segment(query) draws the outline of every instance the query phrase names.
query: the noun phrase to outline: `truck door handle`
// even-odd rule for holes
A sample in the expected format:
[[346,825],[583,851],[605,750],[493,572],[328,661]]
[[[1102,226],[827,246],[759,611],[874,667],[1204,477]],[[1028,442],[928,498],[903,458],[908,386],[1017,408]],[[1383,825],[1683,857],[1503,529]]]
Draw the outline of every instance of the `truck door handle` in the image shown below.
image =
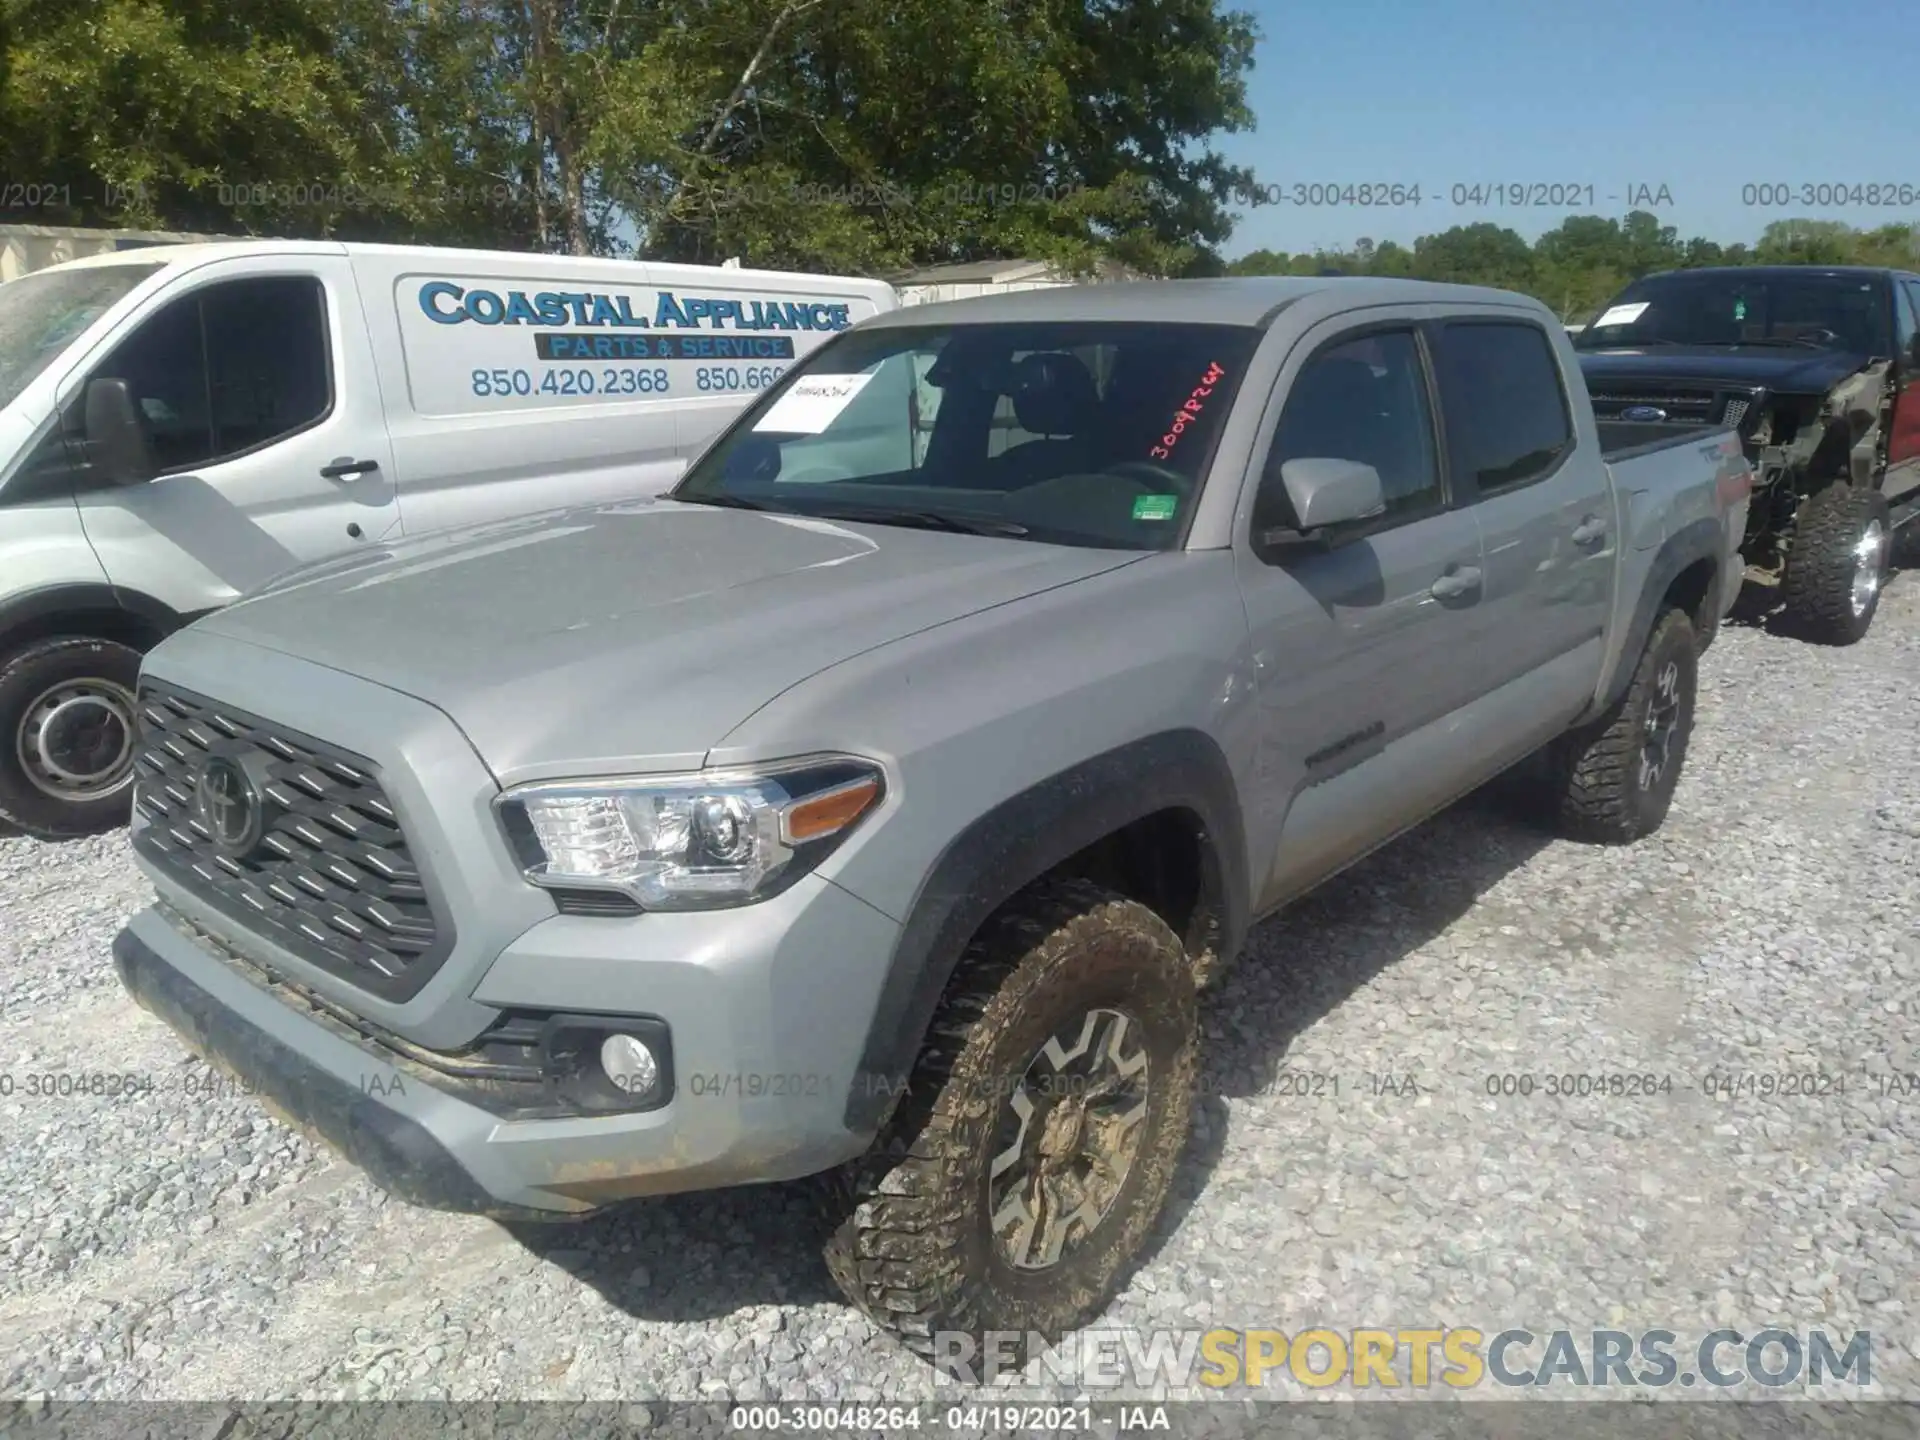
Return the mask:
[[321,468],[319,472],[322,477],[332,480],[356,477],[361,475],[378,471],[379,467],[375,460],[358,460],[347,457],[342,457]]
[[1478,588],[1481,582],[1481,572],[1478,567],[1466,566],[1449,570],[1434,581],[1430,588],[1430,594],[1436,599],[1448,599],[1455,598]]
[[1573,543],[1583,548],[1590,548],[1604,541],[1607,533],[1607,526],[1604,520],[1594,516],[1588,516],[1570,533]]

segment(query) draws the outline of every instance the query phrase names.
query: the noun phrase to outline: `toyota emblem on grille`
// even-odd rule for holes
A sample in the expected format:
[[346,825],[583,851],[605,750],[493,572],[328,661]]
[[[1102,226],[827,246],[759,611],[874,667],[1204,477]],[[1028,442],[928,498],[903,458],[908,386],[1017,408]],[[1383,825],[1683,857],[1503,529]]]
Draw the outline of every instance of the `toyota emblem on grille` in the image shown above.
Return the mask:
[[1621,412],[1621,419],[1639,422],[1651,422],[1664,421],[1669,418],[1667,411],[1657,406],[1642,404],[1637,404],[1623,408]]
[[244,855],[258,845],[264,830],[264,810],[261,795],[243,765],[233,756],[215,754],[205,762],[195,786],[195,803],[200,818],[216,845],[233,859]]

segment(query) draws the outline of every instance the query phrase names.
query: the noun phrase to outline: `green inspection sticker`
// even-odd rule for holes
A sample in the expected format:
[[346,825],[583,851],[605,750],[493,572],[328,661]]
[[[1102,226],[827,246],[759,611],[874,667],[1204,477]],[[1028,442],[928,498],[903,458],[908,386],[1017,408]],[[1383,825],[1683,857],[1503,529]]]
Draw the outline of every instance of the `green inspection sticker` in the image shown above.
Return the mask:
[[1163,521],[1173,519],[1177,512],[1179,496],[1170,494],[1144,494],[1135,499],[1132,510],[1132,518],[1137,521]]
[[1747,314],[1747,306],[1744,299],[1738,299],[1735,304],[1733,318],[1737,321],[1744,321]]

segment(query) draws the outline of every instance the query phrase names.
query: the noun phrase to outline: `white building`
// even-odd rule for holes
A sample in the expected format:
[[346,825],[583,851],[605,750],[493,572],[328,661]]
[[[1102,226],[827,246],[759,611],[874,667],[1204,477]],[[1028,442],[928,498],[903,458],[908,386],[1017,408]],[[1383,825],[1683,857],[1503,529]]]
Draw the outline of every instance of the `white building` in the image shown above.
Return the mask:
[[164,244],[199,242],[226,237],[170,232],[25,225],[0,225],[0,283],[69,260],[105,253]]
[[936,266],[888,277],[897,289],[902,306],[1082,283],[1114,282],[1142,278],[1123,267],[1109,263],[1092,275],[1076,276],[1048,261],[1024,259],[1003,259]]

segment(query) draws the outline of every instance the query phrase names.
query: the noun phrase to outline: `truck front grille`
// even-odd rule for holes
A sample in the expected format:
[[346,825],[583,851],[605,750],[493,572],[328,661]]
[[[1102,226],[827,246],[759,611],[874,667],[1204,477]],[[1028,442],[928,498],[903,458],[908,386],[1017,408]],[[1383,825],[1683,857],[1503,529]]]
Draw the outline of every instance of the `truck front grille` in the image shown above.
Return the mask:
[[401,1001],[417,992],[445,957],[453,936],[440,920],[402,828],[370,762],[309,737],[195,695],[147,681],[139,692],[141,734],[134,805],[145,820],[133,843],[163,872],[241,927],[381,997]]
[[1643,417],[1626,413],[1645,407],[1662,412],[1663,422],[1679,426],[1741,426],[1754,398],[1749,391],[1729,392],[1713,388],[1671,385],[1655,382],[1644,387],[1631,390],[1598,387],[1589,393],[1597,419],[1604,420],[1639,419]]

